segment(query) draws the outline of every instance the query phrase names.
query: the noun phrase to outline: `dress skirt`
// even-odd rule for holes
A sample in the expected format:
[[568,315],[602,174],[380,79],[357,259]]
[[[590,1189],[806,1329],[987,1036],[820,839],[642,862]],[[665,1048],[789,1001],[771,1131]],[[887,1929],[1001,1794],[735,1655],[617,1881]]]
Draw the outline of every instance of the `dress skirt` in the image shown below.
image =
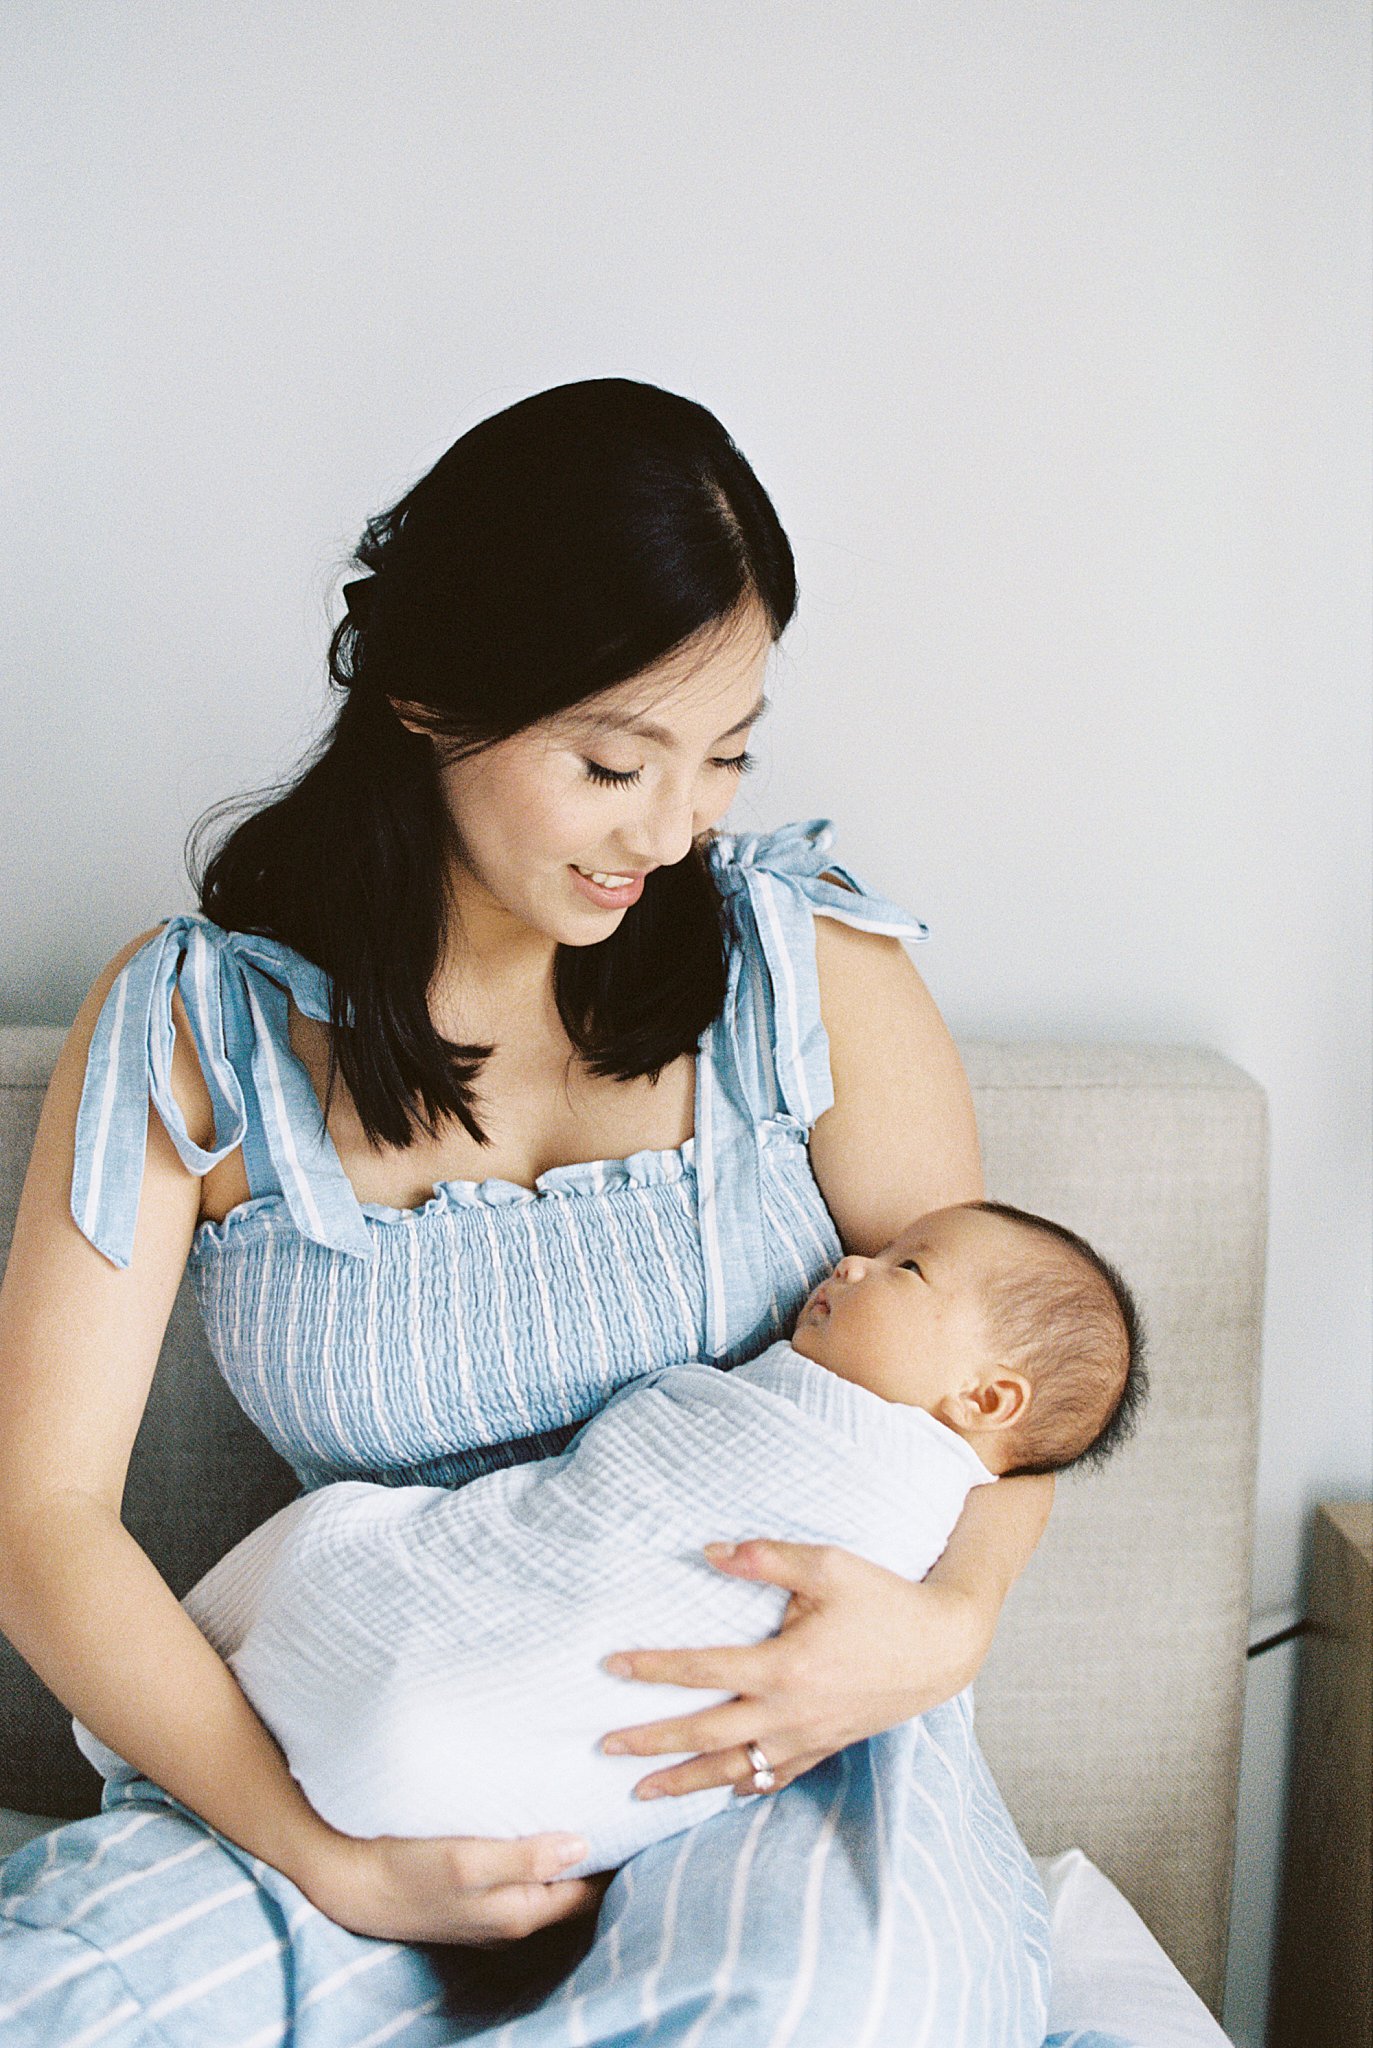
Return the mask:
[[[974,1740],[969,1693],[930,1713],[840,1752],[774,1795],[740,1804],[638,1854],[616,1873],[600,1904],[594,1939],[564,1980],[521,2013],[492,1988],[487,1952],[402,1944],[354,1935],[317,1910],[290,1880],[235,1845],[141,1775],[106,1784],[104,1811],[35,1839],[0,1865],[0,2038],[8,2048],[279,2048],[432,2048],[458,2042],[496,2048],[994,2048],[1041,2048],[1049,1987],[1044,1893]],[[530,1980],[540,1990],[548,1944],[534,1941]]]

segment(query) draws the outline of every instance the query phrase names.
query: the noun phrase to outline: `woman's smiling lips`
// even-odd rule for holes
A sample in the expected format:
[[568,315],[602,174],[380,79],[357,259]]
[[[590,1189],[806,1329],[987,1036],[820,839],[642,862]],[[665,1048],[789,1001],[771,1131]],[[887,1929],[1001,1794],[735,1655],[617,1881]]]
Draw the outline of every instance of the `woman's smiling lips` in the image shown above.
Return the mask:
[[646,871],[613,871],[628,877],[620,886],[608,887],[593,880],[588,872],[570,863],[569,868],[580,891],[601,908],[625,908],[638,901],[642,893]]

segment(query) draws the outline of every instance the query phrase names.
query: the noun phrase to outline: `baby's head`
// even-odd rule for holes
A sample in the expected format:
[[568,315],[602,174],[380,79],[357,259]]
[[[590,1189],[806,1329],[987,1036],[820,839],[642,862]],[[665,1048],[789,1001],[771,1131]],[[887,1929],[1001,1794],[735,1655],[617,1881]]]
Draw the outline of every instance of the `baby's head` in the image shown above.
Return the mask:
[[1055,1472],[1083,1460],[1098,1465],[1131,1433],[1147,1391],[1139,1313],[1124,1280],[1086,1241],[1060,1225],[1002,1204],[979,1202],[945,1208],[920,1217],[874,1257],[846,1256],[805,1301],[789,1341],[797,1352],[885,1398],[925,1410],[963,1436],[993,1473]]

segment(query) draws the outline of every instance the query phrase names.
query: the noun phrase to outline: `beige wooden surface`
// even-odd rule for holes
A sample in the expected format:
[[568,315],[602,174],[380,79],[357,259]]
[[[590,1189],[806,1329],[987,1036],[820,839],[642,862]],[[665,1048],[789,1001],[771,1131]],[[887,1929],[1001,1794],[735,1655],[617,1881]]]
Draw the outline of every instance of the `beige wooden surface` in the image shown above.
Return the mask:
[[1317,1512],[1308,1612],[1309,1632],[1303,1639],[1282,1907],[1270,2028],[1270,2048],[1369,2048],[1373,2041],[1373,1887],[1373,1795],[1373,1502],[1326,1503]]

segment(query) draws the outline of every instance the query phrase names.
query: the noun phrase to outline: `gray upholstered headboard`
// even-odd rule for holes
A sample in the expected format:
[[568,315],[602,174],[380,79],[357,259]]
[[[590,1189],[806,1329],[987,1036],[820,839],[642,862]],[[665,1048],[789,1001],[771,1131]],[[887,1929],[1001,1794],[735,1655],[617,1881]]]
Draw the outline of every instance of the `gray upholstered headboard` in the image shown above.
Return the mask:
[[[1102,1476],[1064,1479],[1048,1534],[1008,1604],[993,1654],[975,1690],[980,1739],[1025,1838],[1035,1854],[1080,1845],[1123,1889],[1200,1994],[1218,2011],[1224,1972],[1247,1622],[1266,1211],[1266,1102],[1256,1082],[1218,1055],[1186,1048],[967,1043],[963,1048],[977,1101],[990,1195],[1048,1214],[1085,1233],[1132,1281],[1149,1328],[1153,1397],[1140,1433]],[[178,1594],[296,1490],[295,1481],[232,1401],[209,1360],[189,1282],[182,1283],[132,1462],[123,1518]],[[73,1744],[68,1716],[0,1637],[0,1805],[68,1817],[98,1808],[99,1781]],[[0,1257],[5,1256],[44,1089],[64,1033],[37,1027],[0,1028]]]

